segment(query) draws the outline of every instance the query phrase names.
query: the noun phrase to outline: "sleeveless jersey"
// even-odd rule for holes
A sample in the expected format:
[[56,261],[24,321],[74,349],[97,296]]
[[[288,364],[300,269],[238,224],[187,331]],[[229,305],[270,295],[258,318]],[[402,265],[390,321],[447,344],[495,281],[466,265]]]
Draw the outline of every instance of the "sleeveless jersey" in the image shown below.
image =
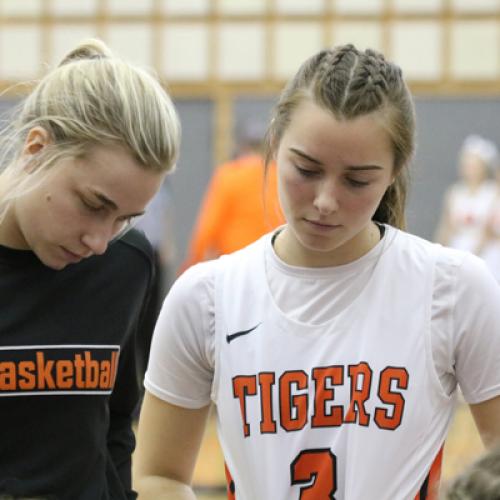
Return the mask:
[[237,500],[405,500],[437,498],[434,488],[438,482],[441,451],[453,412],[454,400],[442,390],[432,359],[430,335],[430,317],[435,261],[441,247],[391,228],[384,238],[385,246],[366,286],[352,303],[329,322],[321,325],[310,325],[292,320],[279,310],[268,288],[265,272],[265,237],[243,250],[219,259],[215,281],[215,368],[211,396],[217,407],[219,437],[226,461],[231,497]]

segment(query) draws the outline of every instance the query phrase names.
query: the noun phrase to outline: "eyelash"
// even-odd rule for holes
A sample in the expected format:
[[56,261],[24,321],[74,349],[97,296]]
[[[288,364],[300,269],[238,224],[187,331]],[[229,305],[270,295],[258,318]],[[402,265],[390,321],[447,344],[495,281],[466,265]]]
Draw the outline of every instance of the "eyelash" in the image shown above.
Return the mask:
[[[314,177],[318,175],[320,173],[319,172],[311,170],[305,169],[296,165],[295,166],[296,170],[298,171],[300,175],[304,177],[309,179]],[[359,181],[354,179],[348,178],[346,180],[352,187],[357,188],[362,188],[367,186],[371,183],[364,181]]]
[[319,173],[315,171],[302,168],[296,165],[295,166],[296,170],[298,171],[300,175],[306,178],[310,178],[315,176]]
[[124,223],[125,225],[129,225],[133,222],[136,217],[132,216],[128,217],[118,219],[119,221]]
[[[83,205],[86,210],[93,214],[101,213],[105,211],[105,207],[103,206],[96,206],[90,203],[86,200],[84,198],[80,198]],[[131,225],[133,221],[136,217],[134,216],[129,216],[131,217],[126,217],[118,219],[120,222],[124,224],[124,227]]]
[[347,180],[348,182],[352,187],[359,188],[365,187],[369,185],[369,182],[359,181],[358,181],[354,179],[350,179],[348,178]]

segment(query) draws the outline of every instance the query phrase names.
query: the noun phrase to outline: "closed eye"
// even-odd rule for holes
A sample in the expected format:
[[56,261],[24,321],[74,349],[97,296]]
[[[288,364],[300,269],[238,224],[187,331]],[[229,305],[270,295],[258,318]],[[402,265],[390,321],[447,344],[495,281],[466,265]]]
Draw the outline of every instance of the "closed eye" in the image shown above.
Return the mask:
[[83,204],[84,208],[90,212],[95,213],[101,212],[101,211],[105,210],[105,209],[104,205],[96,205],[90,202],[84,198],[81,198],[82,206]]
[[366,181],[360,181],[355,179],[349,178],[347,178],[347,181],[352,187],[361,188],[369,185],[370,183]]
[[307,178],[315,177],[315,176],[319,175],[319,172],[315,170],[311,170],[300,167],[296,165],[294,165],[299,174],[304,177]]

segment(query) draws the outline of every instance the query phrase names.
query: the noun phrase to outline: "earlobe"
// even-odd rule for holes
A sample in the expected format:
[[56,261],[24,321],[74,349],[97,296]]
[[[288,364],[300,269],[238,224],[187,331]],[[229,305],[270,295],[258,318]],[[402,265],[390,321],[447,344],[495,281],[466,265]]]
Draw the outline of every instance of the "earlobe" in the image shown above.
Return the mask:
[[23,155],[28,156],[32,156],[37,154],[41,152],[47,145],[51,143],[51,138],[49,132],[41,126],[36,126],[29,131],[24,143],[23,151]]

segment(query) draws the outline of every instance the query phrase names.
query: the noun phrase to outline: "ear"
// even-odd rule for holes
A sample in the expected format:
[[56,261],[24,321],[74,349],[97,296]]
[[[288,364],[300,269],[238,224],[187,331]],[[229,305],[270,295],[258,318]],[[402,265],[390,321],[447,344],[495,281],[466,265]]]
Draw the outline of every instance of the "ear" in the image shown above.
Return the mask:
[[52,141],[49,132],[41,126],[36,126],[29,131],[24,143],[22,154],[26,156],[32,156],[37,154],[41,152],[43,148],[50,144]]

